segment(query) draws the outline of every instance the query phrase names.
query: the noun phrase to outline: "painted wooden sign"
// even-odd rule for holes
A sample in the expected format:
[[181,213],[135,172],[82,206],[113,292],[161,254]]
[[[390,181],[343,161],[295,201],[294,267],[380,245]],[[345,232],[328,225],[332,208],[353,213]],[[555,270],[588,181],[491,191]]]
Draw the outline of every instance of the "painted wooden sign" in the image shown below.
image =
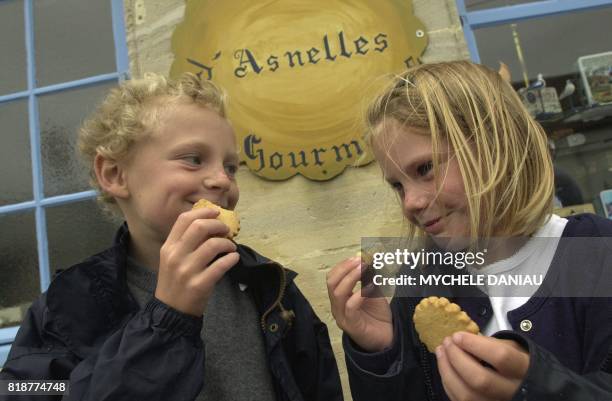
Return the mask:
[[368,96],[384,82],[383,75],[400,72],[408,66],[417,63],[427,44],[424,26],[413,14],[411,0],[344,1],[314,0],[227,0],[221,1],[191,0],[186,3],[185,18],[172,35],[172,48],[175,58],[169,75],[175,76],[185,71],[191,71],[215,82],[229,93],[228,115],[236,131],[241,149],[241,156],[252,172],[269,179],[282,180],[300,174],[314,180],[328,180],[339,174],[348,166],[364,165],[373,159],[361,138],[364,130],[361,119]]

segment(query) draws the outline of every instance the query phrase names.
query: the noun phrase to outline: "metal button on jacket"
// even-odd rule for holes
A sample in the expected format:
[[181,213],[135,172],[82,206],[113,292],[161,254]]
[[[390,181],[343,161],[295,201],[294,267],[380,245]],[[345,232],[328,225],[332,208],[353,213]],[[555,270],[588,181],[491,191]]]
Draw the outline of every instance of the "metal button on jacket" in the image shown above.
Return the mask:
[[525,332],[527,332],[531,330],[533,326],[532,322],[530,320],[524,319],[526,320],[521,321],[520,325],[520,329]]

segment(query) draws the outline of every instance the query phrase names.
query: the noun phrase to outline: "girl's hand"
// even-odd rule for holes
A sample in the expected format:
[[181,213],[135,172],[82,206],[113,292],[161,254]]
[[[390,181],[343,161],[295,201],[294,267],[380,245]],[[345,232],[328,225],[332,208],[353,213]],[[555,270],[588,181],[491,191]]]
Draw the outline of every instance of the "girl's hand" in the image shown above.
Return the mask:
[[[490,337],[461,332],[445,339],[443,344],[436,349],[438,368],[446,393],[452,401],[460,401],[511,400],[518,389],[525,376],[529,366],[529,354],[515,342],[510,340],[502,340]],[[492,368],[483,366],[482,361],[488,363]]]
[[[216,283],[222,278],[225,273],[239,261],[239,256],[236,250],[236,245],[231,241],[223,237],[228,233],[229,227],[214,218],[220,213],[212,208],[202,208],[183,213],[178,218],[160,251],[160,262],[155,297],[166,304],[184,313],[201,317]],[[215,260],[219,254],[226,254]]]
[[361,257],[354,257],[338,263],[327,275],[327,285],[332,313],[338,327],[351,337],[354,342],[366,351],[373,352],[380,351],[392,344],[393,338],[393,330],[391,310],[387,300],[383,297],[376,298],[362,297],[361,290],[353,291],[361,276]]

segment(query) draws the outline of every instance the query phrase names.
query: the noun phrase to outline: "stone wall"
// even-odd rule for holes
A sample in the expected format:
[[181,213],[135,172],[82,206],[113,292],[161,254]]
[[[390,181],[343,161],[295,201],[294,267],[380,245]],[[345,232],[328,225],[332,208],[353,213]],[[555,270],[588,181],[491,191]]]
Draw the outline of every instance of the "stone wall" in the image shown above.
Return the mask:
[[[360,168],[350,168],[333,180],[325,182],[313,182],[298,176],[284,182],[270,182],[257,177],[242,167],[238,175],[241,197],[237,210],[241,216],[242,230],[238,240],[298,272],[297,283],[323,321],[327,323],[342,376],[346,399],[351,400],[340,339],[340,333],[331,316],[326,290],[325,275],[338,261],[356,254],[362,236],[398,236],[405,227],[397,201],[391,190],[385,186],[376,163]],[[182,19],[185,7],[183,0],[125,0],[126,21],[131,72],[135,78],[148,71],[167,73],[174,58],[170,48],[170,39],[175,27]],[[430,42],[422,60],[428,62],[469,58],[454,0],[413,0],[415,14],[427,27]]]

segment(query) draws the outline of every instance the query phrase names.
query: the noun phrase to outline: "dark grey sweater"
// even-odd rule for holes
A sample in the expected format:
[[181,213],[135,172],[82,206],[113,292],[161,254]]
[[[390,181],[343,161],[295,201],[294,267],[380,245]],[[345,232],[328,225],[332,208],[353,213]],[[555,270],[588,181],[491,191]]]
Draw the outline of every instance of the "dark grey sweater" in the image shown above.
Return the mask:
[[[205,375],[203,388],[196,401],[209,401],[276,400],[266,357],[265,348],[259,322],[259,316],[252,297],[248,290],[243,291],[226,275],[217,283],[204,315],[201,335],[205,348]],[[127,286],[142,309],[154,293],[158,276],[150,269],[139,265],[132,259],[128,257],[127,270]]]

